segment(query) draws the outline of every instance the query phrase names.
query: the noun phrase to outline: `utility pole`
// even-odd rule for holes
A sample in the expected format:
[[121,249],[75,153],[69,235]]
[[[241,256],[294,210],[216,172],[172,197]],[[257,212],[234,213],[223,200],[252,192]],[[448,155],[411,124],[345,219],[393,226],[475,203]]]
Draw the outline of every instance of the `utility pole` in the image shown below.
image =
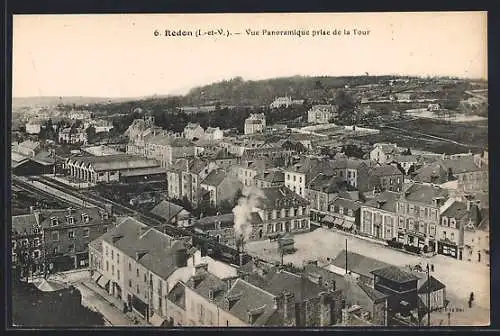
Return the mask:
[[348,241],[346,237],[345,242],[345,270],[347,276],[348,273]]
[[430,326],[430,308],[431,310],[430,303],[430,275],[429,264],[427,263],[426,271],[427,271],[427,310],[427,315],[428,319],[427,324],[429,328]]

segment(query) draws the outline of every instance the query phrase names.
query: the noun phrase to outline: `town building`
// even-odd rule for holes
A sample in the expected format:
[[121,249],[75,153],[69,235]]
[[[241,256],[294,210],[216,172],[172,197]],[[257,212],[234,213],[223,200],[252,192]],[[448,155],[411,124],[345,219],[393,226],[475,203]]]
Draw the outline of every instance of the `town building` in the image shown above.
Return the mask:
[[174,163],[177,159],[184,158],[194,158],[198,153],[196,147],[192,142],[186,139],[176,138],[166,135],[157,135],[155,136],[151,136],[145,140],[145,149],[144,156],[150,159],[154,159],[161,163],[161,167],[167,168],[170,165]]
[[25,140],[24,142],[12,144],[11,151],[31,158],[35,157],[37,154],[41,152],[41,149],[40,142],[36,141],[29,140]]
[[212,127],[208,127],[205,131],[204,138],[207,140],[215,141],[220,140],[222,140],[224,136],[223,133],[223,131],[218,127],[214,128]]
[[265,170],[264,172],[257,174],[254,178],[255,186],[259,188],[266,188],[284,186],[285,179],[284,178],[284,173],[282,169],[277,168],[275,169]]
[[198,267],[194,276],[186,283],[180,284],[176,294],[170,296],[174,305],[173,309],[178,319],[182,319],[182,325],[189,326],[230,327],[261,326],[294,326],[293,301],[293,296],[283,294],[278,297],[239,278],[222,279],[212,274],[202,267]]
[[272,109],[274,109],[284,107],[289,107],[295,105],[301,105],[305,102],[304,101],[303,99],[292,99],[291,97],[285,96],[283,97],[276,97],[274,101],[268,106]]
[[431,185],[414,183],[405,188],[397,202],[398,226],[398,241],[408,245],[413,246],[427,252],[435,252],[437,249],[438,229],[440,222],[440,215],[442,207],[446,207],[450,202],[447,190]]
[[327,124],[332,122],[332,120],[338,116],[338,110],[337,106],[333,105],[313,105],[308,112],[308,123],[317,124]]
[[383,240],[391,240],[394,238],[398,238],[398,226],[397,203],[401,195],[402,194],[390,191],[386,191],[377,194],[362,205],[361,204],[360,221],[360,230],[357,232],[362,235],[366,235],[372,238]]
[[427,276],[426,272],[413,272],[413,274],[419,278],[417,282],[417,286],[419,301],[418,305],[420,310],[427,313],[427,310],[434,311],[440,310],[446,308],[447,305],[446,286],[441,282],[431,275]]
[[183,135],[186,139],[190,140],[197,139],[204,139],[205,137],[205,132],[203,128],[197,123],[188,123],[184,129]]
[[397,155],[391,160],[393,161],[388,163],[397,163],[403,170],[405,175],[409,175],[410,169],[414,169],[419,165],[420,161],[418,156],[416,155]]
[[345,231],[352,232],[356,233],[360,231],[360,209],[363,203],[359,201],[346,198],[342,197],[338,197],[329,204],[329,212],[332,216],[327,216],[322,220],[337,228]]
[[202,217],[198,219],[194,219],[192,222],[192,226],[196,232],[205,234],[219,242],[225,245],[234,247],[236,246],[234,226],[234,216],[233,212],[228,214],[224,214],[213,216]]
[[123,152],[121,152],[114,148],[110,146],[102,145],[98,146],[94,146],[82,147],[80,149],[81,151],[94,156],[99,156],[116,155],[123,154]]
[[463,202],[455,200],[451,205],[442,211],[440,217],[440,224],[439,228],[437,252],[460,260],[475,260],[477,255],[473,255],[480,240],[475,239],[477,229],[484,218],[489,216],[485,209],[481,209],[477,200],[470,199]]
[[[337,176],[324,174],[325,173],[320,173],[310,181],[306,187],[306,197],[310,202],[311,210],[313,217],[318,213],[325,213],[329,211],[329,205],[338,195],[340,191],[347,190],[347,186],[344,180]],[[299,178],[299,184],[300,182],[300,176]],[[296,191],[296,189],[292,191]]]
[[[347,275],[345,278],[347,284],[345,290],[345,306],[352,318],[356,318],[367,323],[367,325],[382,326],[388,326],[388,320],[387,311],[388,305],[388,295],[385,294],[357,280],[351,276]],[[344,321],[344,324],[350,325],[349,321]]]
[[83,128],[67,127],[68,128],[61,129],[58,134],[58,142],[62,144],[81,144],[86,145],[88,141],[87,134],[85,130]]
[[266,128],[266,119],[264,113],[259,113],[261,114],[250,114],[250,116],[245,120],[244,129],[244,133],[245,135],[264,132]]
[[343,250],[340,252],[330,264],[324,267],[329,271],[341,276],[349,275],[355,279],[363,283],[372,288],[374,285],[372,271],[390,266],[389,264],[349,251]]
[[171,224],[177,226],[183,227],[187,227],[191,225],[191,214],[181,206],[165,200],[163,200],[155,206],[150,212],[152,214],[162,219],[167,224]]
[[239,181],[245,186],[250,187],[255,185],[255,177],[263,173],[268,170],[273,168],[272,163],[268,160],[243,160],[239,166],[238,165],[237,173]]
[[36,135],[37,135],[40,133],[41,129],[41,124],[38,122],[33,121],[29,121],[29,122],[25,124],[25,129],[27,134]]
[[403,172],[395,165],[380,165],[371,168],[369,172],[370,180],[370,189],[385,190],[397,192],[401,191],[403,186],[404,178]]
[[311,158],[305,158],[299,162],[285,169],[285,186],[289,189],[293,191],[302,197],[306,197],[306,189],[310,182],[320,173],[324,173],[327,175],[333,172],[333,170],[329,162]]
[[384,143],[377,143],[373,145],[373,149],[370,153],[370,160],[382,164],[389,163],[393,160],[395,156],[401,154],[401,150],[396,144]]
[[309,219],[310,209],[309,202],[286,187],[281,186],[261,189],[263,194],[260,198],[255,210],[259,215],[262,221],[257,225],[252,225],[252,230],[250,237],[251,240],[266,238],[277,233],[297,233],[309,231],[310,227],[310,217]]
[[92,183],[103,183],[118,182],[122,181],[127,182],[134,181],[165,180],[166,176],[166,170],[160,167],[157,161],[136,156],[121,154],[123,155],[95,156],[77,156],[69,157],[65,163],[65,169],[70,176],[77,179]]
[[181,199],[185,198],[195,207],[199,204],[202,195],[201,182],[214,170],[218,168],[216,164],[212,162],[198,158],[192,159],[179,159],[167,170],[168,194],[170,198]]
[[29,214],[12,216],[11,239],[12,263],[12,267],[17,269],[17,270],[22,277],[26,276],[27,277],[42,273],[44,270],[45,261],[43,257],[43,238],[40,213],[37,211],[33,211]]
[[88,243],[102,234],[114,224],[114,220],[108,213],[96,208],[91,208],[52,210],[41,210],[32,208],[31,213],[26,215],[13,216],[12,228],[13,238],[12,244],[13,262],[22,261],[27,252],[30,259],[24,259],[25,265],[27,261],[32,275],[47,272],[59,272],[88,266]]
[[[98,238],[98,242],[93,245],[97,248],[89,252],[92,265],[98,265],[91,270],[96,274],[98,285],[106,289],[110,295],[120,299],[123,303],[123,307],[118,308],[128,311],[132,311],[144,318],[151,324],[158,326],[162,325],[167,317],[167,295],[178,281],[187,281],[193,273],[194,267],[194,254],[195,250],[189,247],[186,242],[174,239],[161,232],[142,223],[132,218],[126,218],[114,228]],[[100,252],[95,253],[98,248]]]
[[388,296],[387,312],[388,318],[392,318],[397,314],[404,314],[413,312],[419,308],[418,282],[419,278],[411,273],[394,266],[390,266],[372,271],[374,279],[374,289]]
[[208,193],[208,199],[210,203],[214,206],[219,206],[225,201],[232,201],[236,195],[238,191],[243,189],[243,184],[239,182],[237,178],[229,174],[223,169],[216,169],[211,171],[201,183],[200,186],[204,191]]

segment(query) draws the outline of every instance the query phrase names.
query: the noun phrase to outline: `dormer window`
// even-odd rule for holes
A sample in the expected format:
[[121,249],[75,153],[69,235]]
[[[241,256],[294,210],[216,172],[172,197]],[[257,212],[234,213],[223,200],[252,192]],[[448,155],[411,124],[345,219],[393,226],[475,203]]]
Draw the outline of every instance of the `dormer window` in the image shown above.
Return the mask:
[[50,218],[51,222],[51,226],[57,226],[58,224],[58,219],[56,217],[52,217]]
[[72,216],[68,216],[67,219],[67,221],[69,225],[73,225],[74,223],[74,217]]
[[84,223],[88,223],[89,222],[89,218],[88,214],[84,213],[82,215],[82,220]]

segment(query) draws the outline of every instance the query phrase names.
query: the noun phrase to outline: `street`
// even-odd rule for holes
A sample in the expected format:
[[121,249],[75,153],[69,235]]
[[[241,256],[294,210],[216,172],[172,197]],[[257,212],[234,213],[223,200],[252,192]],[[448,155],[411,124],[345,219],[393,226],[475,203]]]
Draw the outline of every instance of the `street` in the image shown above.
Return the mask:
[[[490,295],[490,270],[485,266],[458,260],[440,255],[425,259],[418,256],[409,254],[354,236],[335,231],[331,231],[323,228],[319,228],[311,232],[294,236],[296,253],[284,256],[284,263],[292,263],[300,268],[305,260],[316,260],[320,263],[327,263],[327,258],[334,259],[345,247],[345,239],[348,243],[348,250],[397,266],[403,267],[409,264],[414,265],[420,262],[424,265],[428,262],[434,264],[435,271],[431,274],[446,285],[446,292],[466,305],[470,293],[474,292],[475,299],[474,304],[486,310],[489,319]],[[270,261],[281,261],[277,248],[277,242],[266,241],[247,242],[245,246],[248,253],[256,255]]]

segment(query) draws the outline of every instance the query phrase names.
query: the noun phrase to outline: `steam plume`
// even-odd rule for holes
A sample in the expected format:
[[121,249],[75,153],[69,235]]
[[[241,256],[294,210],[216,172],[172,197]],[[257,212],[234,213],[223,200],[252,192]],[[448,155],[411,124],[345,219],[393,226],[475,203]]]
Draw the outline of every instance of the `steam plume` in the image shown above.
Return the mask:
[[252,231],[251,218],[251,213],[257,209],[255,208],[259,205],[260,199],[265,197],[264,193],[259,188],[253,187],[248,188],[244,188],[242,191],[242,197],[238,200],[238,204],[234,207],[232,211],[234,215],[234,228],[236,240],[236,244],[242,249],[243,248],[243,244],[249,240]]

